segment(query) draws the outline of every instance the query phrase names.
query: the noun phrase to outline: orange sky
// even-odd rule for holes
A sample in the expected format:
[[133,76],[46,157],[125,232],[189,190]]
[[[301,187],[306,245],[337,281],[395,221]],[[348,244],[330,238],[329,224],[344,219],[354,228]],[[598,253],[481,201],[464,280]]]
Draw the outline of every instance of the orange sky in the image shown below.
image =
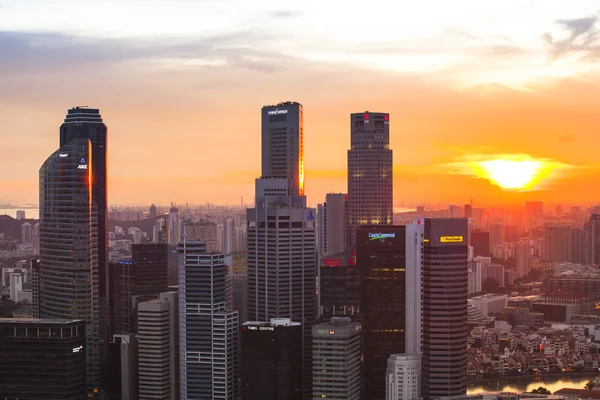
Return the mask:
[[[465,62],[432,71],[418,67],[410,71],[368,65],[369,54],[356,56],[367,61],[359,65],[341,60],[324,60],[313,56],[261,51],[259,38],[254,47],[238,50],[242,56],[227,53],[225,63],[196,63],[172,61],[181,49],[130,51],[131,41],[101,38],[83,42],[55,33],[3,32],[0,18],[0,50],[9,55],[0,65],[0,203],[37,203],[38,168],[57,147],[59,127],[68,107],[82,105],[99,108],[109,130],[109,201],[113,204],[135,203],[204,202],[239,204],[240,197],[251,203],[255,179],[260,173],[260,107],[289,99],[304,104],[305,120],[306,192],[310,205],[323,201],[326,193],[346,191],[346,156],[349,145],[349,113],[368,110],[391,113],[391,147],[394,151],[394,190],[396,203],[467,203],[473,197],[478,204],[514,203],[534,199],[549,202],[594,202],[600,194],[594,183],[600,182],[600,84],[595,47],[578,48],[554,77],[548,74],[557,68],[546,43],[531,51],[530,57],[545,56],[539,67],[539,78],[532,78],[531,70],[513,70],[525,56],[517,49],[481,56],[484,49],[498,49],[485,44],[464,52],[473,55]],[[525,154],[574,166],[560,179],[547,182],[543,190],[525,193],[504,192],[485,180],[446,171],[444,165],[463,161],[470,156],[494,158],[497,154]],[[521,73],[525,80],[502,79],[469,83],[467,76],[485,76],[496,67],[499,77]],[[596,32],[595,21],[587,32]]]

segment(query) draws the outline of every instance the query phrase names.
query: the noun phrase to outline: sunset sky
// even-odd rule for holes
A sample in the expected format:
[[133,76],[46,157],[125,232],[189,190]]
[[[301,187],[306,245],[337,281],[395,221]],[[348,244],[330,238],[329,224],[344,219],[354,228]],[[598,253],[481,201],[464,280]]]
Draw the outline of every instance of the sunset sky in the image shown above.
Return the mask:
[[[0,0],[0,203],[38,203],[38,169],[58,145],[58,129],[69,107],[82,105],[99,108],[109,130],[109,198],[110,204],[187,202],[239,204],[241,196],[248,203],[253,200],[254,179],[260,175],[260,110],[263,105],[292,100],[304,104],[306,191],[310,205],[323,201],[327,192],[345,192],[347,153],[350,143],[349,113],[365,111],[390,112],[391,147],[394,151],[394,203],[468,203],[472,197],[479,204],[517,203],[535,199],[547,202],[592,202],[600,198],[600,3],[596,0],[477,0],[394,2],[387,0],[356,1],[104,0]],[[486,178],[489,162],[498,159],[538,162],[540,175],[527,190],[505,190]]]

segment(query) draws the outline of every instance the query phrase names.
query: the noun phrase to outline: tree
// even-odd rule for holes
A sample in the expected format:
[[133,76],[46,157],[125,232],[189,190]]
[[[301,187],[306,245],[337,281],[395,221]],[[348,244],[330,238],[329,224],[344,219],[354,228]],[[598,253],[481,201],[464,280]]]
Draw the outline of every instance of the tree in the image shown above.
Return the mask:
[[540,394],[552,394],[549,390],[543,387],[539,387],[538,389],[535,389],[531,391],[531,393]]
[[499,282],[495,279],[491,277],[487,277],[482,283],[482,291],[488,293],[495,293],[498,291],[499,287]]

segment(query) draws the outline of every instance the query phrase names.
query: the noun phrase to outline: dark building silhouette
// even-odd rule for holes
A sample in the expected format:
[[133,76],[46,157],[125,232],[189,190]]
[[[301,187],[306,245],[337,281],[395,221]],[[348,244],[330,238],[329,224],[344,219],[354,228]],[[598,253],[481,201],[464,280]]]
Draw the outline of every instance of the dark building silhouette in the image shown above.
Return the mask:
[[570,231],[570,227],[566,226],[546,226],[544,229],[543,259],[547,261],[559,263],[568,261],[569,257]]
[[138,302],[148,300],[153,297],[158,297],[159,294],[168,290],[167,280],[168,276],[168,246],[165,242],[157,244],[132,244],[132,261],[123,261],[116,263],[110,263],[111,320],[113,334],[120,334],[137,332],[135,317],[135,307]]
[[84,320],[42,319],[0,319],[0,399],[49,400],[81,400],[87,398],[86,388],[85,325]]
[[356,243],[357,263],[361,277],[361,311],[363,315],[364,359],[366,400],[378,400],[385,397],[387,362],[390,354],[405,353],[406,303],[406,226],[381,225],[359,226],[356,231]]
[[361,293],[360,288],[361,278],[356,261],[356,252],[353,247],[342,253],[321,258],[320,266],[319,289],[319,308],[322,321],[329,321],[332,316],[358,316],[360,309]]
[[584,229],[578,227],[574,227],[570,229],[569,238],[569,248],[568,261],[580,264],[585,264],[585,233]]
[[470,243],[473,248],[474,256],[478,256],[489,257],[490,255],[490,233],[476,230],[471,233]]
[[468,326],[467,322],[468,272],[468,221],[464,219],[426,219],[418,221],[424,224],[422,271],[422,397],[428,399],[465,394],[467,387],[467,348]]
[[464,207],[464,217],[467,218],[473,218],[473,206],[470,204],[465,204]]
[[354,244],[356,239],[355,232],[359,225],[388,224],[393,224],[393,155],[389,145],[390,116],[386,113],[372,113],[367,111],[363,113],[355,113],[350,115],[351,133],[351,148],[348,152],[348,225],[351,237],[350,242]]
[[588,265],[600,265],[600,214],[591,214],[590,218],[586,223],[584,227],[585,243],[585,263]]
[[97,208],[93,198],[93,167],[92,148],[89,139],[74,139],[63,146],[49,157],[40,169],[40,239],[39,314],[41,318],[82,319],[86,322],[86,343],[88,395],[92,398],[98,398],[103,389],[106,326],[105,319],[109,314],[102,312],[100,294],[98,259],[98,223]]
[[128,334],[124,335],[114,335],[113,339],[109,345],[108,366],[109,364],[108,372],[109,370],[107,388],[110,396],[110,400],[129,400],[138,398],[138,343],[136,335]]
[[242,400],[302,400],[302,338],[303,332],[301,324],[284,318],[276,319],[266,322],[247,322],[243,324],[241,333],[242,343],[241,371],[242,383]]
[[155,204],[152,204],[149,209],[149,218],[156,218],[158,214],[157,213],[157,208]]

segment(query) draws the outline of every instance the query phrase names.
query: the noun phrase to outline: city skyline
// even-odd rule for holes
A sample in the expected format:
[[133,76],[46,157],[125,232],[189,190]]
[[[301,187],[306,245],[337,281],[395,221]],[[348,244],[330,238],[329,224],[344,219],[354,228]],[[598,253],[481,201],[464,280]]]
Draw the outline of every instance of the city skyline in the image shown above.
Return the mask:
[[[83,1],[75,5],[56,0],[51,8],[36,0],[25,5],[11,0],[3,2],[0,18],[0,48],[7,56],[1,66],[0,115],[11,115],[2,121],[0,139],[6,154],[0,161],[0,203],[32,203],[37,196],[36,169],[23,161],[22,153],[39,162],[56,147],[56,127],[65,109],[82,104],[100,108],[111,129],[110,204],[185,202],[238,204],[241,197],[252,203],[252,181],[260,175],[260,107],[284,100],[299,101],[304,107],[306,189],[309,204],[321,203],[328,191],[346,193],[346,153],[349,143],[348,115],[355,112],[386,110],[393,120],[390,148],[394,150],[394,203],[418,204],[425,201],[464,204],[473,196],[479,204],[521,203],[533,199],[549,202],[592,202],[587,182],[600,177],[600,167],[593,151],[599,141],[594,129],[600,118],[593,114],[600,100],[597,95],[597,5],[590,1],[548,8],[543,2],[489,4],[485,9],[472,3],[468,19],[442,4],[432,8],[427,3],[400,8],[376,2],[360,13],[310,1],[298,8],[249,6],[230,2],[179,2],[176,8],[161,2],[101,5]],[[542,173],[551,177],[538,183],[539,191],[523,192],[503,190],[483,177],[497,159],[539,160]],[[326,21],[333,13],[346,22],[333,31]],[[187,16],[199,11],[207,17],[202,29]],[[111,19],[111,25],[100,26],[91,22],[103,16]],[[150,23],[128,23],[136,15]],[[302,29],[308,17],[312,22],[311,29]],[[49,11],[54,16],[50,22],[42,17]],[[427,14],[426,24],[414,17]],[[168,18],[178,16],[178,24],[169,23]],[[353,28],[358,21],[365,30]]]

